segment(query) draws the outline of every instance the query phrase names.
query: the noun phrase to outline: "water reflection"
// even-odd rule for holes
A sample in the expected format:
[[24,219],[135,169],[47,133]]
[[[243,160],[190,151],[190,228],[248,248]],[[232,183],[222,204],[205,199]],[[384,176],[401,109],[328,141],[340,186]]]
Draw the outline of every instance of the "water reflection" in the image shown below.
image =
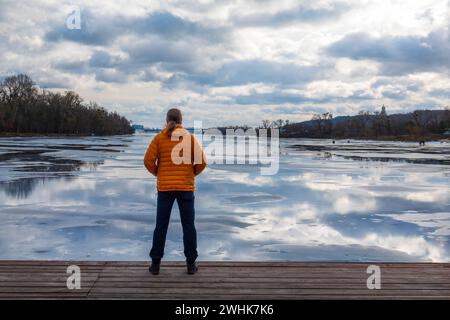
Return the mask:
[[[31,147],[20,143],[15,140],[8,146],[8,140],[3,140],[6,142],[0,144],[2,152],[0,154],[0,161],[2,172],[0,179],[0,190],[2,190],[8,195],[20,198],[25,198],[31,195],[34,189],[39,186],[45,187],[49,180],[58,179],[63,179],[68,183],[71,177],[75,176],[76,172],[82,170],[95,171],[97,167],[105,162],[102,159],[91,161],[84,160],[76,158],[64,157],[64,152],[77,151],[99,151],[100,153],[109,152],[119,152],[121,151],[108,148],[103,148],[97,145],[82,145],[74,144],[48,145],[48,143],[37,144]],[[18,174],[23,171],[26,174]],[[127,146],[125,145],[115,145],[118,146]]]
[[53,179],[55,178],[43,177],[39,177],[35,178],[21,178],[16,180],[8,181],[4,181],[0,182],[0,190],[4,191],[6,195],[12,197],[21,198],[25,198],[31,195],[34,189],[39,185],[43,187],[49,179]]
[[[450,217],[449,144],[428,144],[425,149],[406,143],[353,142],[333,145],[327,140],[314,141],[288,139],[281,142],[280,172],[274,176],[261,176],[259,167],[240,165],[210,165],[197,181],[197,221],[201,258],[205,260],[282,260],[449,261]],[[0,139],[0,259],[80,259],[143,260],[147,258],[155,216],[156,196],[155,182],[142,167],[142,157],[151,136],[133,136],[106,138],[93,137],[66,139]],[[176,205],[168,234],[166,251],[167,259],[183,260],[181,227]],[[387,154],[396,161],[376,161]],[[354,161],[355,154],[371,161]]]

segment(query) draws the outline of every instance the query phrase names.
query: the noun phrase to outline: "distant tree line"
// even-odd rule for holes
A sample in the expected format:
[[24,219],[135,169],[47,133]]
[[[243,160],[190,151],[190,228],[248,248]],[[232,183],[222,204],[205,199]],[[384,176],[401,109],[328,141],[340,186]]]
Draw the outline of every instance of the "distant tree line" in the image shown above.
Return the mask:
[[450,127],[450,109],[438,110],[419,110],[409,113],[387,115],[384,105],[381,112],[371,113],[367,111],[360,111],[356,116],[346,116],[334,117],[329,113],[320,114],[314,115],[310,121],[288,124],[281,127],[280,132],[280,136],[285,137],[330,138],[351,138],[374,139],[402,138],[419,140],[445,137],[444,133],[448,131]]
[[63,93],[56,93],[38,89],[29,76],[22,74],[4,78],[0,85],[0,132],[5,132],[18,134],[23,133],[50,134],[110,135],[123,134],[130,134],[134,132],[128,120],[115,112],[110,112],[93,102],[85,103],[77,93],[70,91]]
[[276,128],[278,129],[283,127],[289,125],[289,120],[287,120],[279,119],[274,121],[268,120],[264,120],[262,121],[260,127],[259,125],[259,129],[265,129]]

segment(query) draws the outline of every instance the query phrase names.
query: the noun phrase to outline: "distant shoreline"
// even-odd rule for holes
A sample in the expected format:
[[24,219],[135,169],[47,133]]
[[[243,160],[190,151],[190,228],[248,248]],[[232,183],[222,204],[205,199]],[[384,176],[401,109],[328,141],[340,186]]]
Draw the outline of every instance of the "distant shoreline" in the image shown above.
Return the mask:
[[83,135],[97,134],[95,135],[104,135],[130,134],[134,132],[129,120],[115,112],[110,111],[94,102],[86,102],[74,91],[54,92],[37,87],[31,78],[25,74],[19,74],[14,76],[6,77],[0,84],[0,136],[41,136],[54,134],[68,136],[78,136],[77,132]]
[[132,134],[124,134],[108,135],[104,135],[82,134],[68,134],[60,133],[62,134],[56,133],[18,133],[4,132],[0,132],[0,138],[7,138],[28,137],[50,137],[54,138],[75,137],[109,137],[125,135],[134,135]]
[[325,140],[344,141],[348,140],[367,141],[380,141],[403,142],[415,142],[417,143],[421,141],[429,142],[436,141],[445,141],[450,142],[450,138],[442,137],[433,137],[419,138],[415,137],[395,136],[390,137],[380,137],[376,138],[372,137],[371,138],[365,137],[355,137],[341,138],[343,137],[335,138],[322,138],[300,137],[280,137],[286,139],[297,139],[320,140]]
[[[112,137],[124,135],[136,135],[134,134],[100,135],[84,134],[67,134],[49,133],[45,134],[41,133],[22,133],[0,132],[0,138],[18,138],[22,137],[27,138],[40,138],[44,137],[55,138],[62,138],[103,137]],[[296,139],[319,140],[326,140],[343,141],[347,140],[368,141],[381,141],[404,142],[418,142],[423,139],[415,137],[399,136],[371,138],[362,137],[336,138],[323,138],[301,137],[285,137],[281,136],[280,139]],[[424,139],[426,142],[435,141],[439,141],[450,142],[450,138],[436,137],[428,137]]]

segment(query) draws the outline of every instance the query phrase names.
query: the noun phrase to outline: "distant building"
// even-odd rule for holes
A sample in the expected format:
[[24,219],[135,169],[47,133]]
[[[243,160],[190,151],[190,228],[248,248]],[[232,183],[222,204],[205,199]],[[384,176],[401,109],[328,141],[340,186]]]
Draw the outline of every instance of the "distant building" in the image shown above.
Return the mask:
[[139,124],[132,124],[132,128],[135,130],[142,130],[142,131],[144,130],[144,126]]
[[380,115],[383,116],[387,116],[386,107],[383,105],[381,109],[381,111]]

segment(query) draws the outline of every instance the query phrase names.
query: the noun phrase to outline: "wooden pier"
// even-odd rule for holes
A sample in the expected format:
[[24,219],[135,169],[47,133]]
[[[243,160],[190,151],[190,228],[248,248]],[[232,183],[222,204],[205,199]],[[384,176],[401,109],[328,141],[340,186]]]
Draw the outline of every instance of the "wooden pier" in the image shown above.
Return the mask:
[[[4,261],[0,262],[0,299],[450,299],[450,263],[361,263],[303,262],[199,262],[199,273],[187,276],[184,262],[162,262],[160,275],[155,276],[148,273],[148,262],[64,261]],[[368,277],[367,267],[372,264],[378,265],[381,270],[381,289],[368,290],[366,282]],[[68,290],[66,282],[69,275],[66,268],[70,265],[78,265],[81,270],[81,289]]]

